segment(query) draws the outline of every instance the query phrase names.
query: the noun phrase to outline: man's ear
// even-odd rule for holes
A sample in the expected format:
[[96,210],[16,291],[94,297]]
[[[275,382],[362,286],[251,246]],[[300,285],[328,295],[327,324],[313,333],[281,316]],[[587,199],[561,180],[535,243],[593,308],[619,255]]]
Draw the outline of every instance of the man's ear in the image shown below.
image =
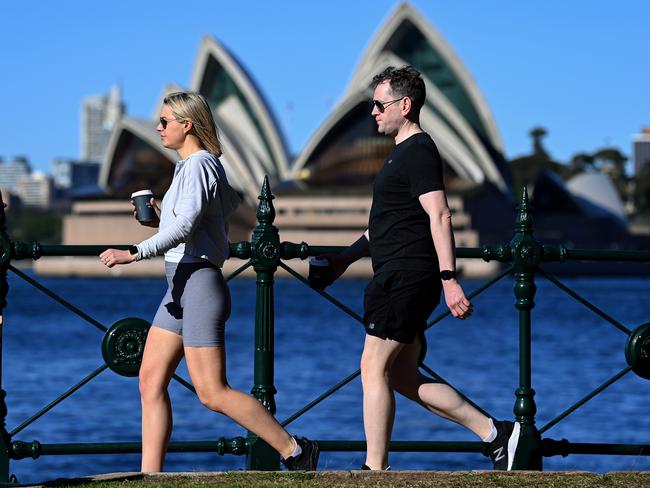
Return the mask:
[[404,97],[402,104],[404,103],[402,111],[402,115],[406,118],[412,121],[417,122],[419,118],[419,111],[416,110],[414,106],[413,101],[410,97]]
[[403,103],[402,114],[403,116],[407,117],[412,113],[413,105],[412,101],[410,97],[404,97],[401,103]]

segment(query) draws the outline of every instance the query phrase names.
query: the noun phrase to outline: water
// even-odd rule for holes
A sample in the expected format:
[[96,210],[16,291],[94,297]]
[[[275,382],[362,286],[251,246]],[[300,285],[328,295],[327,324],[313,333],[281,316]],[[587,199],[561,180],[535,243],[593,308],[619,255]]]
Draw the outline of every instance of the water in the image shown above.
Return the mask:
[[[3,373],[8,406],[7,426],[10,431],[100,365],[102,333],[10,272],[10,292],[5,313]],[[538,428],[544,425],[626,366],[624,354],[626,335],[579,304],[540,277],[533,319],[533,386],[536,391]],[[295,280],[284,279],[276,281],[276,357],[277,417],[281,420],[357,369],[364,335],[361,326]],[[426,364],[497,418],[513,418],[514,392],[518,385],[518,325],[510,277],[475,298],[475,316],[463,322],[448,318],[427,332],[429,348]],[[14,437],[17,440],[51,443],[139,441],[140,412],[137,379],[121,377],[108,370]],[[545,437],[581,442],[650,443],[650,419],[646,413],[650,383],[630,373],[547,432]],[[163,279],[40,279],[42,283],[107,326],[125,317],[134,316],[150,320],[165,289]],[[650,320],[649,282],[641,278],[572,278],[563,281],[630,329]],[[360,382],[358,378],[289,426],[290,432],[318,439],[363,439]],[[233,387],[249,392],[252,387],[255,281],[237,278],[230,283],[233,297],[233,315],[227,326],[229,380]],[[139,470],[139,455],[92,455],[84,456],[48,456],[11,462],[11,470],[22,483],[107,472]],[[174,407],[174,440],[206,440],[245,435],[242,429],[228,419],[204,409],[190,392],[173,381],[170,391]],[[472,434],[427,412],[410,402],[398,397],[394,440],[475,440]],[[488,460],[479,454],[391,453],[393,469],[458,470],[491,468]],[[546,470],[649,470],[649,457],[572,455],[543,459]],[[207,471],[243,469],[245,460],[242,456],[184,453],[168,455],[167,471]],[[334,296],[360,314],[365,280],[341,280],[332,289]],[[322,454],[319,469],[357,469],[364,460],[363,452]],[[479,281],[465,281],[467,291],[481,286]],[[183,365],[178,372],[188,378]]]

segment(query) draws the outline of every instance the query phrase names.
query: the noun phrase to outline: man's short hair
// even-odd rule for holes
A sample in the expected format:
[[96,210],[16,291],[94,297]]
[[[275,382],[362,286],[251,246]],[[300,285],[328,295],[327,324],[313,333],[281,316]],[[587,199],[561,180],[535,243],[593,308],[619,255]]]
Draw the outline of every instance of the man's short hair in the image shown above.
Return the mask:
[[416,113],[418,113],[424,104],[426,94],[426,90],[424,82],[419,71],[412,67],[407,65],[398,69],[392,66],[388,67],[372,79],[372,88],[375,88],[384,81],[388,81],[392,92],[397,97],[409,97],[412,101]]

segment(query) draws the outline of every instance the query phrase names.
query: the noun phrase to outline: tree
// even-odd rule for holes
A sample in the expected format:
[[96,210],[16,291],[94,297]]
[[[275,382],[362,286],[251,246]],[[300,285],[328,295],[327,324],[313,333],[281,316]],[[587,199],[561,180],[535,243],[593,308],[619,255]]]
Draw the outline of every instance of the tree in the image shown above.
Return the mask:
[[594,156],[590,154],[586,153],[576,153],[572,158],[569,164],[572,176],[573,175],[594,169]]
[[608,175],[616,187],[621,197],[624,202],[630,201],[632,197],[630,190],[630,186],[629,179],[625,172],[625,164],[629,158],[620,152],[618,148],[612,147],[607,147],[596,151],[593,156],[594,162],[594,167],[600,171]]
[[540,157],[550,160],[550,156],[545,149],[542,144],[542,140],[547,134],[547,130],[543,127],[539,126],[532,129],[529,133],[533,140],[533,154]]

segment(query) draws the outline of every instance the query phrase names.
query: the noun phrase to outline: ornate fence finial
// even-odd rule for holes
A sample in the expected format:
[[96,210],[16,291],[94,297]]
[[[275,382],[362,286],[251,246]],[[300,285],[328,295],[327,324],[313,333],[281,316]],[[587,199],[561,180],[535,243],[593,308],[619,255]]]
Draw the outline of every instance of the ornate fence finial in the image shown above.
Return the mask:
[[260,202],[257,209],[256,216],[260,224],[272,224],[275,218],[275,210],[272,201],[275,198],[271,192],[268,176],[265,176],[260,195],[258,198]]
[[528,192],[526,186],[524,186],[520,203],[517,207],[517,212],[515,226],[515,233],[519,232],[529,234],[533,234],[533,226],[532,209],[529,204]]

